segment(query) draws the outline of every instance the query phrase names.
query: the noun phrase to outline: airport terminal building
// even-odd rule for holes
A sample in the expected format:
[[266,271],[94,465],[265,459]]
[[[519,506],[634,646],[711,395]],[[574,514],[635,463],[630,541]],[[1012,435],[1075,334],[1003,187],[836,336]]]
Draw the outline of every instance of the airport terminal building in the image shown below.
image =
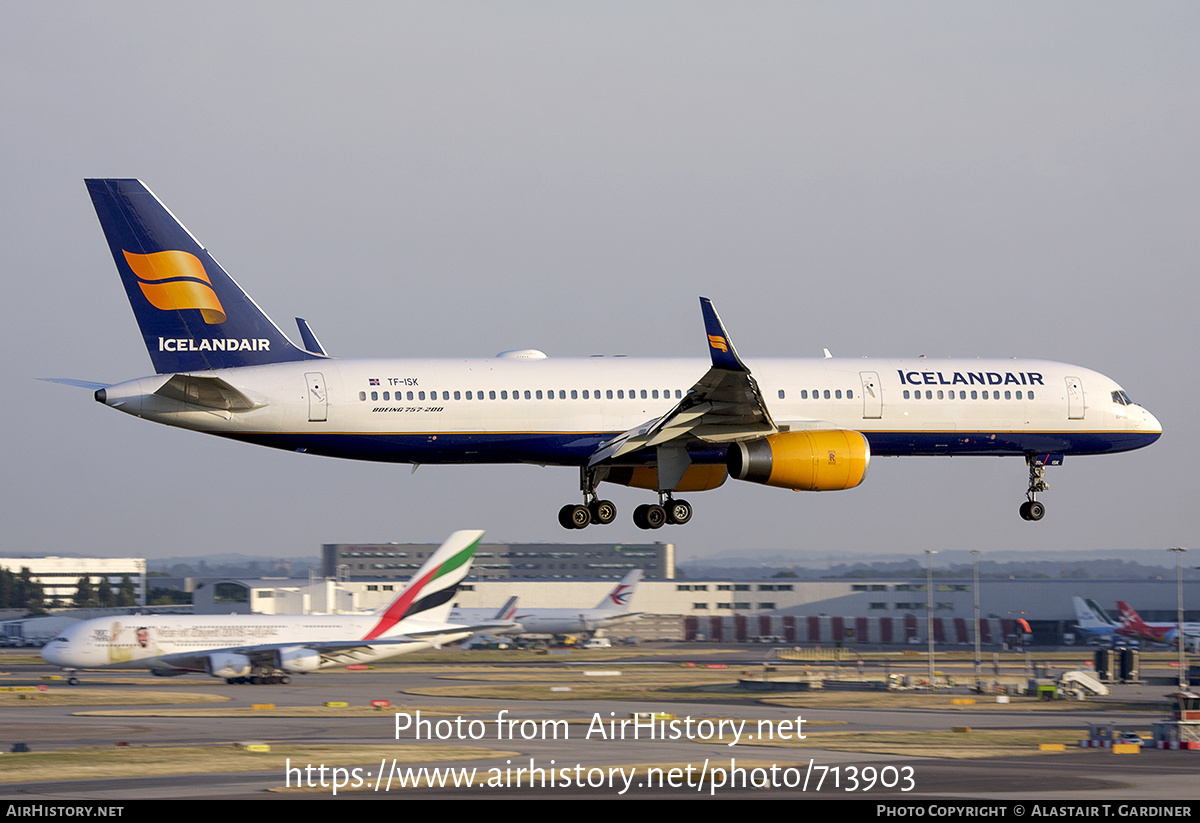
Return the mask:
[[[481,543],[477,550],[470,577],[480,580],[540,579],[549,580],[572,579],[619,579],[633,569],[640,568],[648,578],[672,579],[676,576],[674,543],[621,544]],[[323,544],[322,549],[322,574],[328,578],[351,580],[408,578],[437,549],[439,544],[416,544],[385,543],[381,544]]]

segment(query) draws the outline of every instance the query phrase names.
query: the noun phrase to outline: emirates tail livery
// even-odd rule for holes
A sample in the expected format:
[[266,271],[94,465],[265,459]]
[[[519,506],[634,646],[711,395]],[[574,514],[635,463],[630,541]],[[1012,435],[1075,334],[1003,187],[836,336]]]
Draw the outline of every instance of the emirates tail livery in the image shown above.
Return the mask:
[[202,672],[235,683],[288,683],[290,674],[305,673],[335,666],[376,661],[468,638],[477,631],[507,629],[512,623],[492,620],[472,625],[447,622],[455,593],[470,567],[483,531],[457,531],[433,553],[387,607],[369,615],[123,615],[86,620],[68,627],[42,649],[42,656],[48,663],[68,669],[148,669],[160,677]]
[[1020,515],[1034,522],[1044,516],[1045,469],[1069,456],[1124,452],[1149,445],[1161,437],[1161,424],[1109,377],[1079,366],[1039,360],[1000,359],[740,358],[711,301],[700,298],[709,358],[551,358],[534,349],[508,351],[487,359],[332,359],[306,323],[298,318],[301,346],[292,343],[160,201],[137,179],[91,179],[86,183],[157,374],[114,385],[60,380],[93,389],[99,403],[157,422],[292,451],[353,459],[412,464],[524,463],[576,468],[583,502],[562,507],[558,519],[568,529],[613,522],[617,509],[597,491],[603,481],[656,491],[657,501],[637,507],[632,519],[641,528],[687,523],[693,508],[677,494],[716,488],[728,478],[787,489],[815,491],[850,489],[864,481],[871,456],[1011,456],[1025,459],[1030,477]]

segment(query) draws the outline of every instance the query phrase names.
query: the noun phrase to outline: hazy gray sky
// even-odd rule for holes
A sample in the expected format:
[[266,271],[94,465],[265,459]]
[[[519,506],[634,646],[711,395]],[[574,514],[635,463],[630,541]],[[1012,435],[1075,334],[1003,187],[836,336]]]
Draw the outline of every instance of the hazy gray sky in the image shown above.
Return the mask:
[[[489,541],[672,540],[685,558],[741,546],[792,549],[822,557],[872,550],[1150,548],[1198,543],[1195,429],[1200,166],[1200,7],[1193,3],[302,3],[6,3],[0,4],[0,139],[8,197],[0,232],[6,288],[3,537],[0,553],[80,551],[154,556],[214,553],[310,554],[322,541],[435,541],[456,528],[486,528]],[[734,482],[690,498],[697,510],[691,526],[642,533],[628,515],[649,494],[616,487],[617,524],[569,533],[556,524],[557,508],[578,498],[575,470],[527,467],[407,467],[356,463],[278,452],[150,424],[98,406],[88,392],[35,381],[45,375],[115,382],[152,372],[81,179],[87,176],[140,176],[287,332],[301,314],[336,356],[482,356],[526,346],[557,354],[706,355],[697,295],[713,297],[742,355],[821,355],[1040,357],[1084,365],[1112,376],[1165,424],[1159,444],[1127,455],[1071,459],[1049,473],[1048,517],[1037,525],[1018,519],[1026,472],[1021,459],[877,459],[860,489],[804,495]]]

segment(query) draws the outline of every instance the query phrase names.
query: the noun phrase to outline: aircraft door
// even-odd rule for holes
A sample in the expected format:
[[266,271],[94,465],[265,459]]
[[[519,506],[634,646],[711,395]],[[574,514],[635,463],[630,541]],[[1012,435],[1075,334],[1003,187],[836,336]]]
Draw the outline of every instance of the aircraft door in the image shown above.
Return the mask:
[[1067,391],[1068,407],[1068,419],[1083,419],[1085,413],[1084,394],[1080,378],[1068,376],[1065,379]]
[[309,414],[308,418],[310,422],[325,422],[327,418],[328,398],[327,387],[322,373],[306,373],[308,390]]
[[882,417],[882,393],[879,378],[877,372],[860,372],[863,401],[863,419],[878,419]]

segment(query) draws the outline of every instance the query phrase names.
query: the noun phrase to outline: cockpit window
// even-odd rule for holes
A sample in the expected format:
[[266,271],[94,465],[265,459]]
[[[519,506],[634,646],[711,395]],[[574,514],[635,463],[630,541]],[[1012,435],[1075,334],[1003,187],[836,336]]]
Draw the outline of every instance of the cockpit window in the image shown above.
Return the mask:
[[1114,403],[1121,405],[1135,405],[1124,390],[1116,390],[1112,392],[1112,399]]

